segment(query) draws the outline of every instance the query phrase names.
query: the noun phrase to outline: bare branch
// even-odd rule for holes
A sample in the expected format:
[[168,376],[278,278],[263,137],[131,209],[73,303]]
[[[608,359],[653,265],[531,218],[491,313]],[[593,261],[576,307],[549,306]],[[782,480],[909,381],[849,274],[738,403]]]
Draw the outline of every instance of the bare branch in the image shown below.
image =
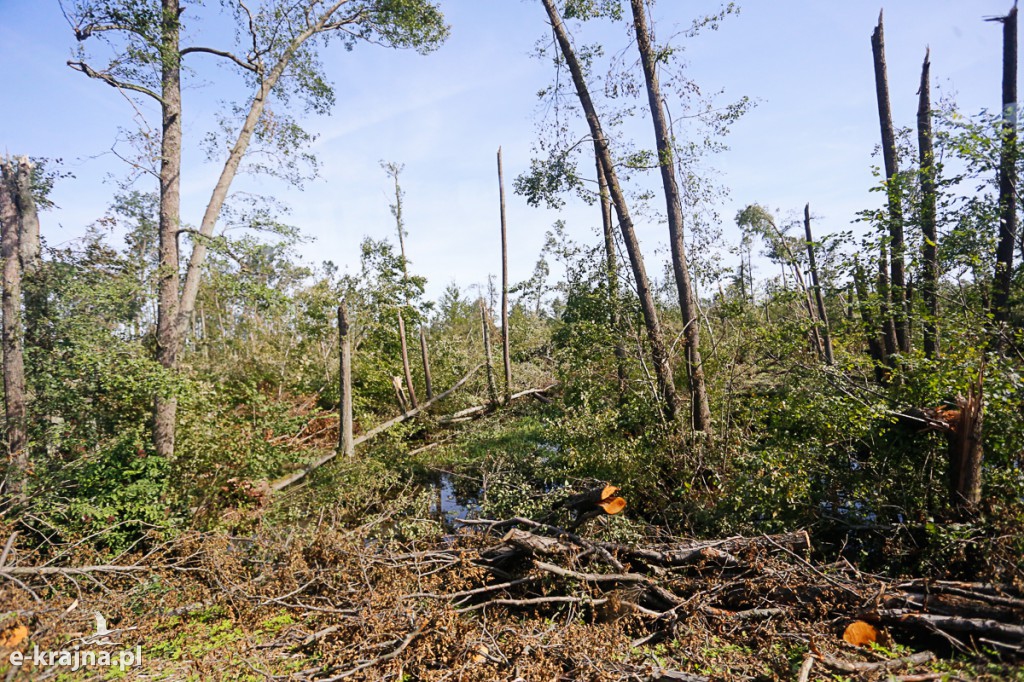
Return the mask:
[[255,65],[247,61],[243,60],[237,56],[229,52],[207,47],[194,46],[182,49],[180,53],[182,56],[193,53],[207,53],[227,58],[243,68],[251,71],[258,74],[261,70]]
[[70,60],[66,63],[73,69],[83,73],[89,77],[100,80],[121,91],[128,90],[141,93],[150,97],[163,105],[163,99],[157,94],[151,90],[143,86],[118,80],[108,73],[100,72],[96,71],[83,61],[74,61]]

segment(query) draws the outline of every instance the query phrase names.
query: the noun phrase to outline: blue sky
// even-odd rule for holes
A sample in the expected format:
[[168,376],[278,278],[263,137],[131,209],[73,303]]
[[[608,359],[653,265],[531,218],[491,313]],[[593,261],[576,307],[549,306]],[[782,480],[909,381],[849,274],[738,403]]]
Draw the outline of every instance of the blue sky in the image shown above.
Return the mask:
[[[394,238],[389,179],[378,165],[381,159],[403,163],[408,252],[414,271],[429,278],[428,295],[435,298],[450,281],[467,288],[500,271],[495,151],[503,146],[508,199],[511,281],[528,278],[551,223],[562,217],[575,237],[590,241],[599,216],[593,208],[574,200],[559,212],[532,208],[511,192],[511,179],[528,168],[539,112],[536,92],[551,81],[551,63],[530,57],[536,40],[549,34],[541,4],[534,0],[441,0],[453,34],[439,51],[426,57],[363,44],[350,53],[337,49],[325,54],[326,71],[338,89],[337,105],[329,116],[306,119],[307,128],[320,136],[314,146],[322,164],[321,177],[300,191],[265,181],[245,180],[238,186],[270,193],[293,209],[288,219],[314,240],[299,249],[311,261],[331,260],[352,270],[362,236]],[[713,160],[731,194],[719,206],[725,243],[738,239],[731,219],[739,207],[757,201],[787,214],[811,202],[819,234],[849,229],[856,211],[879,204],[879,195],[868,193],[878,129],[869,38],[881,7],[877,3],[812,0],[750,0],[718,30],[681,43],[691,78],[708,90],[724,89],[726,100],[748,95],[759,104],[735,126],[728,140],[731,150]],[[133,127],[133,109],[112,89],[65,66],[75,42],[55,0],[0,0],[0,92],[5,92],[5,106],[0,107],[0,148],[11,153],[63,158],[74,178],[61,181],[53,195],[59,208],[44,215],[43,234],[54,246],[82,235],[85,226],[102,216],[116,188],[112,180],[128,170],[110,151],[120,128]],[[893,111],[897,125],[914,125],[920,67],[926,45],[931,45],[933,88],[955,95],[965,113],[999,108],[1001,37],[999,25],[982,20],[1009,10],[1009,0],[901,0],[885,6],[887,54]],[[205,162],[197,145],[238,76],[200,57],[195,85],[185,93],[186,168],[183,177],[183,220],[197,224],[219,168]],[[716,10],[719,2],[659,0],[654,14],[660,36],[688,26],[695,15]],[[573,28],[578,42],[604,41],[612,50],[627,45],[624,29],[592,24]],[[668,229],[655,220],[640,222],[637,233],[649,258],[664,257]],[[647,120],[634,128],[640,145],[652,146]],[[661,273],[662,267],[649,262],[649,273]]]

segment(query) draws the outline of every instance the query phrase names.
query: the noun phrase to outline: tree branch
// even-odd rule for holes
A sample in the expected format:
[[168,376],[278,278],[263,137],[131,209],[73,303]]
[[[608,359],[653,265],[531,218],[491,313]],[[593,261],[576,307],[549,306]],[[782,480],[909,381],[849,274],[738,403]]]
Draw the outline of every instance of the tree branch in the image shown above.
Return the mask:
[[158,102],[163,103],[162,98],[157,94],[151,90],[143,86],[118,80],[108,73],[100,72],[96,71],[83,61],[73,61],[69,60],[67,63],[69,67],[86,75],[91,78],[98,79],[119,90],[128,90],[140,93],[148,96]]
[[229,52],[207,47],[194,46],[182,49],[180,53],[182,56],[193,53],[206,53],[227,58],[243,68],[251,71],[255,73],[259,73],[258,67],[252,63],[248,62]]

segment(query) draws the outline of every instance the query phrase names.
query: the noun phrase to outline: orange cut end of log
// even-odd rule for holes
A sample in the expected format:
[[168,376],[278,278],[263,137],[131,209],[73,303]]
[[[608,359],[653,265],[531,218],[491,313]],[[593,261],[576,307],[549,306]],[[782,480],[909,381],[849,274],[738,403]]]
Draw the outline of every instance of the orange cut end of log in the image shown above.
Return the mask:
[[878,631],[871,625],[863,621],[853,621],[846,629],[843,636],[845,641],[855,646],[866,646],[878,640]]
[[18,625],[6,629],[0,633],[0,646],[7,647],[16,647],[27,637],[29,630],[27,626],[23,625]]
[[619,490],[619,488],[615,486],[611,485],[606,485],[603,489],[601,495],[601,501],[607,501],[614,497]]
[[600,502],[599,505],[607,514],[612,515],[619,513],[626,507],[626,499],[619,497],[616,497]]

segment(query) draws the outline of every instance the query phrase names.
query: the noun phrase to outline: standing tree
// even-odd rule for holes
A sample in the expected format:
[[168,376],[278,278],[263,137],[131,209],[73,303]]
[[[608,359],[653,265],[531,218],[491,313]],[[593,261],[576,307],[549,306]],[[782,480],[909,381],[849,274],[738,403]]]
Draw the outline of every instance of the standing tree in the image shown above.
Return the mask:
[[921,195],[920,204],[921,226],[923,239],[922,256],[922,296],[927,310],[924,326],[924,352],[928,358],[936,357],[939,349],[937,325],[938,319],[938,299],[937,290],[939,271],[937,255],[938,237],[936,226],[936,184],[932,132],[932,118],[930,92],[930,51],[927,50],[922,66],[917,117],[918,133]]
[[672,136],[667,122],[659,84],[655,51],[652,45],[646,19],[644,0],[631,0],[633,22],[645,78],[667,208],[672,262],[684,327],[687,369],[691,395],[691,426],[696,431],[711,433],[711,416],[700,351],[700,326],[683,239],[683,220],[682,203],[675,172]]
[[[268,0],[253,8],[241,0],[223,3],[232,9],[237,28],[237,50],[195,45],[181,46],[187,6],[182,0],[80,0],[67,12],[78,42],[100,37],[115,51],[104,68],[93,68],[83,55],[69,62],[69,66],[130,96],[144,96],[160,104],[159,163],[160,194],[157,359],[165,367],[174,371],[198,294],[207,248],[232,185],[252,142],[279,153],[285,163],[280,172],[295,180],[296,143],[310,139],[294,121],[270,108],[272,101],[284,105],[292,95],[302,98],[310,109],[323,113],[334,103],[334,91],[324,76],[316,51],[334,36],[350,48],[360,41],[427,53],[444,41],[448,31],[439,8],[428,0]],[[183,115],[181,93],[184,60],[196,55],[219,57],[240,70],[250,94],[236,109],[239,119],[230,132],[233,139],[197,231],[192,233],[192,248],[181,284],[178,236],[185,230],[180,211],[180,186],[182,169]],[[153,436],[158,455],[174,457],[176,402],[174,395],[163,394],[155,396]]]
[[502,267],[502,337],[504,376],[504,393],[503,398],[506,405],[511,402],[511,369],[509,331],[508,295],[509,291],[508,278],[507,233],[505,196],[501,148],[499,147],[497,154],[497,160],[499,187]]
[[[877,25],[871,37],[873,54],[877,104],[880,124],[888,203],[888,222],[891,253],[891,276],[887,277],[888,285],[882,293],[887,296],[883,321],[887,328],[891,326],[896,342],[896,347],[888,351],[909,352],[911,345],[908,330],[908,316],[906,298],[903,216],[898,174],[898,161],[894,127],[892,120],[885,56],[883,15],[880,11]],[[890,338],[890,332],[886,330],[886,339]],[[885,268],[884,259],[880,267]]]
[[619,220],[620,228],[633,272],[651,352],[659,392],[665,415],[670,421],[674,421],[678,413],[678,401],[667,351],[660,322],[630,213],[615,168],[607,138],[590,95],[582,67],[575,53],[568,33],[554,4],[554,0],[542,0],[561,52],[568,67],[595,146],[608,188],[609,194]]
[[8,465],[6,469],[4,479],[0,479],[0,490],[15,500],[21,499],[25,491],[25,478],[28,472],[28,460],[24,358],[21,290],[22,270],[21,253],[23,222],[18,205],[18,174],[11,159],[3,159],[0,180],[0,255],[3,259],[2,282],[2,327],[3,379],[5,406],[5,429]]
[[1017,10],[1016,4],[1006,16],[995,19],[1003,24],[1002,123],[1002,146],[999,170],[999,229],[997,246],[992,311],[995,322],[1004,324],[1009,318],[1010,291],[1013,274],[1013,255],[1017,234],[1017,204],[1016,181],[1017,138],[1016,133],[1017,111]]

